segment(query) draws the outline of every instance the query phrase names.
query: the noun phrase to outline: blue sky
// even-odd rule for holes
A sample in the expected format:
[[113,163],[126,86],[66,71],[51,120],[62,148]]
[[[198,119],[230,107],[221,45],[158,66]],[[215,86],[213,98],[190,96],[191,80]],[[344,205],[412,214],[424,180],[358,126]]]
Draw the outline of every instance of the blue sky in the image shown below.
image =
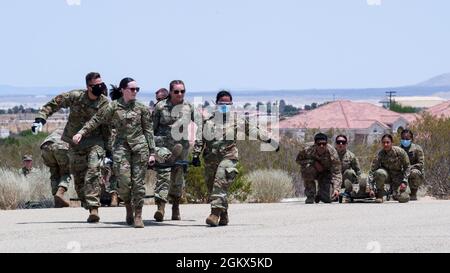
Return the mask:
[[79,0],[5,0],[0,2],[0,31],[2,38],[0,44],[0,83],[18,86],[82,86],[84,75],[90,71],[100,71],[106,83],[117,83],[125,76],[134,77],[145,90],[154,90],[166,86],[172,79],[183,79],[190,91],[212,91],[224,88],[235,90],[257,89],[264,90],[287,89],[380,87],[413,84],[442,73],[450,72],[450,0],[308,0],[166,0],[162,1],[136,0],[81,0],[79,5],[68,5]]

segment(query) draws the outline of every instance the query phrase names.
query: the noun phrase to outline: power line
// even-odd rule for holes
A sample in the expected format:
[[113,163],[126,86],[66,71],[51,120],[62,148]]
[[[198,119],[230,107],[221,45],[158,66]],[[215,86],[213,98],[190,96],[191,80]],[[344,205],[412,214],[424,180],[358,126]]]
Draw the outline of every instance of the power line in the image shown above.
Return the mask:
[[395,91],[387,91],[385,92],[386,94],[389,98],[389,102],[388,109],[390,109],[392,104],[393,98],[393,97],[397,96],[394,94],[398,93]]

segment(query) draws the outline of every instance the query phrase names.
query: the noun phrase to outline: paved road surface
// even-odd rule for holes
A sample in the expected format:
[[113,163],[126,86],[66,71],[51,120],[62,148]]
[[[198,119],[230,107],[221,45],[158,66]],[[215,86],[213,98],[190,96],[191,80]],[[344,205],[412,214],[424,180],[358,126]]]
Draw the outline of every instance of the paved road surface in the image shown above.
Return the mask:
[[430,200],[402,204],[391,202],[380,204],[322,204],[306,205],[302,202],[295,202],[272,204],[231,204],[230,209],[230,225],[226,227],[207,228],[204,222],[210,210],[208,205],[181,205],[182,221],[174,221],[168,220],[162,223],[156,223],[152,218],[155,206],[145,206],[144,210],[146,227],[142,229],[129,228],[124,222],[125,208],[101,208],[101,224],[86,224],[87,211],[80,208],[22,210],[10,211],[0,211],[0,252],[450,252],[450,201],[436,201]]

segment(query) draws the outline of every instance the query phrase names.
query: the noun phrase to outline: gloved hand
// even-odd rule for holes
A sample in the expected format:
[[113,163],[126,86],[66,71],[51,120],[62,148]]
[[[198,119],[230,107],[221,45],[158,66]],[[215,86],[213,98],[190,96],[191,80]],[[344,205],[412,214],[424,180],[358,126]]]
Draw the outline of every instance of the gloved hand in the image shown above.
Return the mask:
[[34,123],[32,125],[31,129],[33,134],[36,135],[41,131],[42,131],[43,125],[45,125],[46,121],[44,119],[40,118],[36,118]]
[[199,157],[198,155],[194,155],[192,161],[192,165],[195,167],[199,167],[201,166],[201,162]]

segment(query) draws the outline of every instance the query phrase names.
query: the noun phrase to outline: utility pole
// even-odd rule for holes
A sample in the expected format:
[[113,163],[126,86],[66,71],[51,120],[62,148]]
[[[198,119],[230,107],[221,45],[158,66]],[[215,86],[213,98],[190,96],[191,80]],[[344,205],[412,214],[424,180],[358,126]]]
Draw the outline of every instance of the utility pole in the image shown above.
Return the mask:
[[397,96],[394,94],[398,93],[395,91],[389,91],[385,92],[386,94],[389,98],[389,102],[388,109],[390,109],[392,104],[393,98],[393,97]]

